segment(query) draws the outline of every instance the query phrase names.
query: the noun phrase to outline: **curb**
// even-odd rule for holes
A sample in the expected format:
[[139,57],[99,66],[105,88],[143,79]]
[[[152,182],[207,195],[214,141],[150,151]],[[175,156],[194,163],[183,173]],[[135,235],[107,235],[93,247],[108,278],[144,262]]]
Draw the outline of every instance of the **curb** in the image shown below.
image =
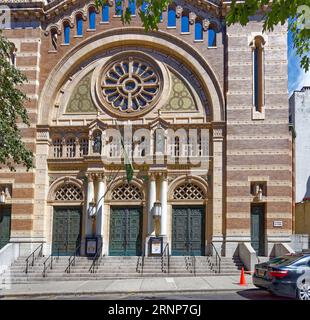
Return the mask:
[[[194,289],[184,290],[169,290],[147,291],[132,291],[128,292],[120,291],[95,291],[97,292],[92,291],[70,292],[52,292],[40,293],[36,292],[32,293],[27,292],[23,293],[16,293],[0,295],[0,299],[19,297],[41,297],[64,296],[70,296],[93,295],[116,295],[125,294],[130,295],[134,294],[139,296],[140,295],[153,294],[151,295],[166,294],[176,294],[180,293],[185,294],[190,294],[197,293],[195,294],[222,292],[234,292],[239,291],[238,288],[230,289],[207,289],[203,290],[199,289],[199,290]],[[251,289],[256,289],[251,285],[247,286],[240,286],[240,290]]]

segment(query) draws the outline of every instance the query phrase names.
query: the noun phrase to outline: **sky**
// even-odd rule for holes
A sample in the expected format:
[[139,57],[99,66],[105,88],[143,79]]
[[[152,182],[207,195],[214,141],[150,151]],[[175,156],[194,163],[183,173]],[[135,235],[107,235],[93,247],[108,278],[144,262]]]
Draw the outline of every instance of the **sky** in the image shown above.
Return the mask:
[[304,86],[310,86],[310,72],[309,70],[306,74],[304,71],[300,66],[300,60],[295,51],[293,47],[292,35],[289,31],[288,38],[288,75],[289,81],[288,85],[289,97],[293,92],[295,90],[299,90]]

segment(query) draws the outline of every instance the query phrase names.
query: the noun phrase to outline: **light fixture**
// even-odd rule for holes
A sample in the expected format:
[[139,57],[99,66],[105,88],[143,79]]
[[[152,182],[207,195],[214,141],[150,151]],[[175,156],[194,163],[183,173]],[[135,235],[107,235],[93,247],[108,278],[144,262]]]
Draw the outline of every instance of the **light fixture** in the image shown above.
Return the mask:
[[95,217],[96,215],[96,203],[94,201],[90,201],[92,202],[89,202],[88,213],[91,218]]
[[161,217],[162,213],[162,207],[161,202],[157,201],[156,201],[153,206],[153,216],[154,218]]
[[4,191],[2,190],[0,194],[0,204],[5,204],[6,200],[6,195]]

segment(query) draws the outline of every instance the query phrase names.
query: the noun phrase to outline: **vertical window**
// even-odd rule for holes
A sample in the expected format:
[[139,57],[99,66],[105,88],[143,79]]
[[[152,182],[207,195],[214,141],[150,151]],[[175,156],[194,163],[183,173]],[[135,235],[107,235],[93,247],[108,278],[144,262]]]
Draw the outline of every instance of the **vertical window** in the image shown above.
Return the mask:
[[255,107],[255,111],[260,112],[264,111],[263,110],[264,100],[264,82],[263,77],[264,79],[263,72],[263,47],[264,41],[262,37],[256,37],[254,41],[253,60],[253,102]]
[[95,30],[96,28],[96,13],[93,9],[89,11],[89,29],[91,30]]
[[60,139],[55,139],[53,142],[53,157],[56,158],[61,158],[63,154],[62,149],[62,140]]
[[81,16],[77,16],[76,20],[77,36],[82,36],[83,34],[83,20]]
[[75,138],[69,138],[66,142],[66,157],[69,158],[74,158],[76,154],[76,147]]
[[208,47],[216,47],[216,32],[211,26],[208,30]]
[[52,48],[53,50],[57,50],[58,42],[58,36],[57,31],[56,29],[52,29],[51,32],[51,40]]
[[144,1],[142,4],[141,9],[142,12],[145,13],[147,9],[148,4]]
[[70,27],[68,23],[67,22],[64,26],[64,44],[69,44],[70,42]]
[[168,27],[176,27],[176,13],[175,8],[170,7],[168,11]]
[[189,17],[185,15],[183,15],[181,21],[181,32],[184,33],[189,33]]
[[123,11],[122,4],[122,0],[115,0],[115,15],[120,16],[121,16]]
[[87,138],[81,138],[79,142],[80,148],[80,156],[88,155],[88,151],[89,141]]
[[201,21],[196,21],[195,24],[195,40],[199,40],[197,41],[203,40],[203,30]]
[[106,4],[102,7],[102,22],[109,22],[109,6],[110,5]]
[[128,0],[128,5],[131,15],[135,15],[136,13],[136,1],[134,0]]

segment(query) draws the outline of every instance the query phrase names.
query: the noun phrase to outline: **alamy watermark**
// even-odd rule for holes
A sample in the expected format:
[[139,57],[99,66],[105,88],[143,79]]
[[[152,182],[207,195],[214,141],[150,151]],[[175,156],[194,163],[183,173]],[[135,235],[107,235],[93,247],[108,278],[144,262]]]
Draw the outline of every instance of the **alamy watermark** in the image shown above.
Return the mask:
[[310,7],[306,5],[302,5],[297,8],[297,13],[299,16],[297,21],[298,27],[301,30],[306,29],[310,29]]

